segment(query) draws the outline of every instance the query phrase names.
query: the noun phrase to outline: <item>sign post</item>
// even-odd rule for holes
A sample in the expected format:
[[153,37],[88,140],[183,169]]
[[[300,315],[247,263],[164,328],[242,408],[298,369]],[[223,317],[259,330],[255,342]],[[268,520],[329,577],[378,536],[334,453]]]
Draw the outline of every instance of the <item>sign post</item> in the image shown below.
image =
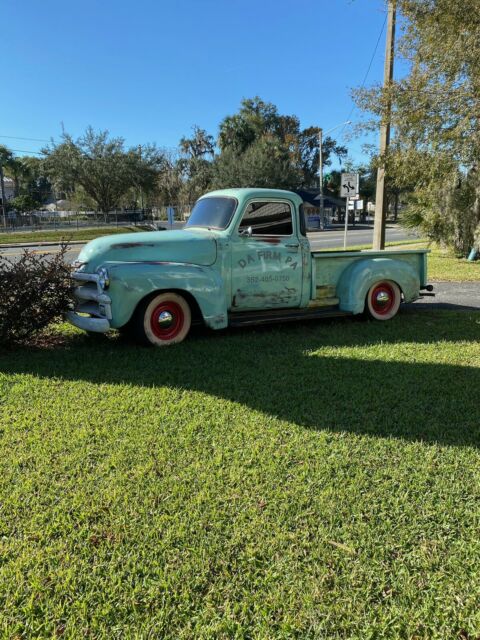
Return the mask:
[[340,197],[345,197],[346,201],[345,206],[345,217],[344,240],[344,250],[346,250],[347,246],[348,218],[349,198],[357,198],[359,194],[359,173],[341,173]]
[[174,207],[170,206],[168,207],[167,208],[167,216],[168,222],[170,225],[170,227],[172,230],[174,221],[175,213]]
[[348,249],[347,248],[347,241],[348,221],[348,212],[349,202],[349,198],[347,195],[346,199],[345,210],[345,216],[344,237],[344,250]]

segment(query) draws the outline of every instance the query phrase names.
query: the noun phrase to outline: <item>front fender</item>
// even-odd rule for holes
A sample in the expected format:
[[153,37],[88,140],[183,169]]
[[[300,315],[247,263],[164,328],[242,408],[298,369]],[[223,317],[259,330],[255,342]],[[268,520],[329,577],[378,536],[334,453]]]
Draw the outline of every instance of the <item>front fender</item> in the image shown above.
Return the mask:
[[211,267],[194,265],[185,263],[146,263],[142,262],[134,263],[107,263],[101,266],[107,267],[109,274],[110,284],[107,292],[112,301],[112,315],[111,326],[115,328],[122,327],[130,320],[139,302],[148,295],[159,290],[172,290],[189,292],[197,302],[205,322],[209,327],[217,329],[226,327],[228,322],[226,295],[223,281],[219,273]]
[[358,314],[363,312],[367,293],[371,286],[380,280],[390,280],[398,284],[404,296],[405,301],[409,302],[418,298],[420,286],[420,278],[412,265],[395,259],[387,258],[373,258],[358,260],[345,269],[341,276],[337,287],[336,294],[339,299],[339,306],[341,310]]

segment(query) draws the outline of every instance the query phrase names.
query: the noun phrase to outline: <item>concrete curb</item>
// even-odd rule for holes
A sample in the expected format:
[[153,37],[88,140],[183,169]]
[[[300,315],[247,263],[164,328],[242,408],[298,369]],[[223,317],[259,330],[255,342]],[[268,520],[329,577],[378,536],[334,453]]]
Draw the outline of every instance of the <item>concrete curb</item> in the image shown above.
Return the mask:
[[[58,241],[33,242],[27,243],[20,243],[4,244],[0,244],[0,249],[15,248],[41,247],[55,246],[59,246],[63,242],[60,240]],[[76,245],[81,245],[86,244],[90,240],[75,240],[73,241],[66,242],[67,246]]]

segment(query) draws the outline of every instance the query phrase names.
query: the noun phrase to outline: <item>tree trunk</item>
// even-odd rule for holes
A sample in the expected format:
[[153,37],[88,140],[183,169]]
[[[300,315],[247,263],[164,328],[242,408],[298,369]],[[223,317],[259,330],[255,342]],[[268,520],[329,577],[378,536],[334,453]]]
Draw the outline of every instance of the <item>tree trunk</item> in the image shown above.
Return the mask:
[[475,219],[476,224],[473,235],[473,247],[479,251],[480,251],[480,180],[477,180],[475,191],[475,199],[473,207],[474,221]]

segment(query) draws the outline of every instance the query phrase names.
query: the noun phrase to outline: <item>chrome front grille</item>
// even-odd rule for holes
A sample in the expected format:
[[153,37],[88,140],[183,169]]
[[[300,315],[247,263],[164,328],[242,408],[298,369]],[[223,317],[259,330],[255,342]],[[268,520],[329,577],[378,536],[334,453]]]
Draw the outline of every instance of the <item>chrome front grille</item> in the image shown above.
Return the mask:
[[112,319],[111,306],[111,299],[104,291],[99,283],[99,275],[75,270],[72,274],[72,278],[75,284],[79,284],[74,288],[74,294],[77,302],[75,310],[81,313],[87,313],[96,317],[103,317],[108,319]]

